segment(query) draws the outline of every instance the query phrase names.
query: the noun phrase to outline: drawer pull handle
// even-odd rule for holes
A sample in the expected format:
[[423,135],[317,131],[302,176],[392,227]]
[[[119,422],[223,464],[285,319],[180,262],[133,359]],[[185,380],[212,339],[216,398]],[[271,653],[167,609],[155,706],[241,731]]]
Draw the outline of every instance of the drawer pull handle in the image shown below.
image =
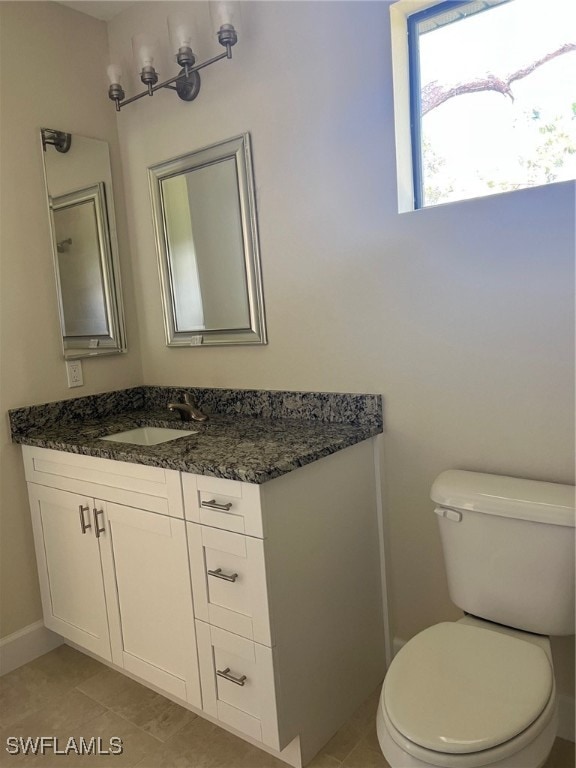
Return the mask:
[[103,515],[103,510],[98,510],[94,507],[93,512],[95,531],[96,538],[99,538],[101,534],[105,532],[104,525],[100,528],[98,520],[98,515]]
[[90,522],[86,522],[84,515],[84,511],[89,513],[89,505],[84,506],[79,504],[79,513],[81,529],[82,534],[86,534],[87,530],[92,527]]
[[214,570],[208,570],[207,573],[210,576],[225,580],[229,582],[235,582],[237,579],[239,574],[237,573],[230,574],[230,575],[223,573],[221,568],[218,568]]
[[221,677],[240,686],[244,686],[247,678],[245,674],[240,677],[236,677],[230,673],[230,668],[228,667],[223,670],[216,670],[216,674]]
[[232,508],[232,503],[230,502],[223,504],[217,503],[215,499],[207,501],[201,500],[201,507],[223,511],[228,511]]

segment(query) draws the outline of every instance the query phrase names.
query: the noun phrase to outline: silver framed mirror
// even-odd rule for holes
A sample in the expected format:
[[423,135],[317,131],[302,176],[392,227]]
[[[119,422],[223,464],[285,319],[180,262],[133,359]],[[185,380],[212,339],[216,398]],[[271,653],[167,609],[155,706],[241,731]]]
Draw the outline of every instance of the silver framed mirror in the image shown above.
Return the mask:
[[106,142],[50,129],[42,129],[41,133],[47,197],[52,238],[52,249],[56,276],[57,294],[64,357],[68,359],[121,353],[126,351],[123,314],[109,151]]
[[185,155],[149,167],[150,189],[157,246],[167,346],[267,344],[250,138],[248,133]]

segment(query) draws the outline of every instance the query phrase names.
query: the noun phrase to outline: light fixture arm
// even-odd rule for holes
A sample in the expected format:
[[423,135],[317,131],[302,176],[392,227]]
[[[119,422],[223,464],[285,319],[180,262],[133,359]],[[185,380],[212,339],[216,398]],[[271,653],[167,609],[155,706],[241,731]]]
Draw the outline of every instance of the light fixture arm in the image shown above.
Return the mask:
[[[110,85],[108,94],[110,99],[116,103],[116,111],[120,111],[122,107],[127,105],[146,96],[151,96],[159,89],[166,88],[177,91],[180,98],[187,101],[194,101],[200,90],[200,77],[198,71],[224,58],[232,59],[232,47],[237,41],[237,35],[232,25],[227,25],[222,27],[218,34],[219,40],[226,49],[226,51],[199,64],[194,63],[194,57],[191,51],[189,55],[183,57],[179,54],[178,58],[184,65],[178,74],[173,77],[158,83],[157,76],[153,67],[143,69],[141,78],[147,85],[147,89],[127,99],[122,87],[118,82]],[[183,62],[191,62],[192,66],[188,63]]]

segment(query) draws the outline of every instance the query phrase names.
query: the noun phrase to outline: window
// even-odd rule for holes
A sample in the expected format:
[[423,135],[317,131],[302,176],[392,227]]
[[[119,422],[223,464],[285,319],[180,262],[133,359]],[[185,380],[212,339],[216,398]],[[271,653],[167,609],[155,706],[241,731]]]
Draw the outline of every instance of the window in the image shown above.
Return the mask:
[[410,114],[414,207],[418,208],[576,178],[576,1],[568,0],[452,0],[439,3],[405,17],[408,30],[408,59],[410,83]]

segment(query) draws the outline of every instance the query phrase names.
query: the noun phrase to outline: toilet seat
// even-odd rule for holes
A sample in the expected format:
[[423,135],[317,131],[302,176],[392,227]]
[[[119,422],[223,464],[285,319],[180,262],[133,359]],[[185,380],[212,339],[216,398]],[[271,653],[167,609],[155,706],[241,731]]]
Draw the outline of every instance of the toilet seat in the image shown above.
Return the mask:
[[510,741],[488,750],[467,754],[443,753],[425,749],[409,741],[393,727],[380,701],[377,716],[377,727],[378,739],[383,752],[390,765],[396,768],[469,768],[486,768],[493,766],[500,768],[538,768],[543,766],[549,754],[556,735],[557,721],[556,700],[553,694],[541,716],[526,730]]
[[385,680],[382,696],[383,715],[393,740],[410,753],[443,754],[447,759],[434,764],[450,764],[450,755],[464,757],[512,744],[526,731],[532,732],[545,726],[553,714],[553,673],[549,658],[542,647],[518,637],[463,623],[444,623],[429,628],[412,639],[398,654],[392,663]]

